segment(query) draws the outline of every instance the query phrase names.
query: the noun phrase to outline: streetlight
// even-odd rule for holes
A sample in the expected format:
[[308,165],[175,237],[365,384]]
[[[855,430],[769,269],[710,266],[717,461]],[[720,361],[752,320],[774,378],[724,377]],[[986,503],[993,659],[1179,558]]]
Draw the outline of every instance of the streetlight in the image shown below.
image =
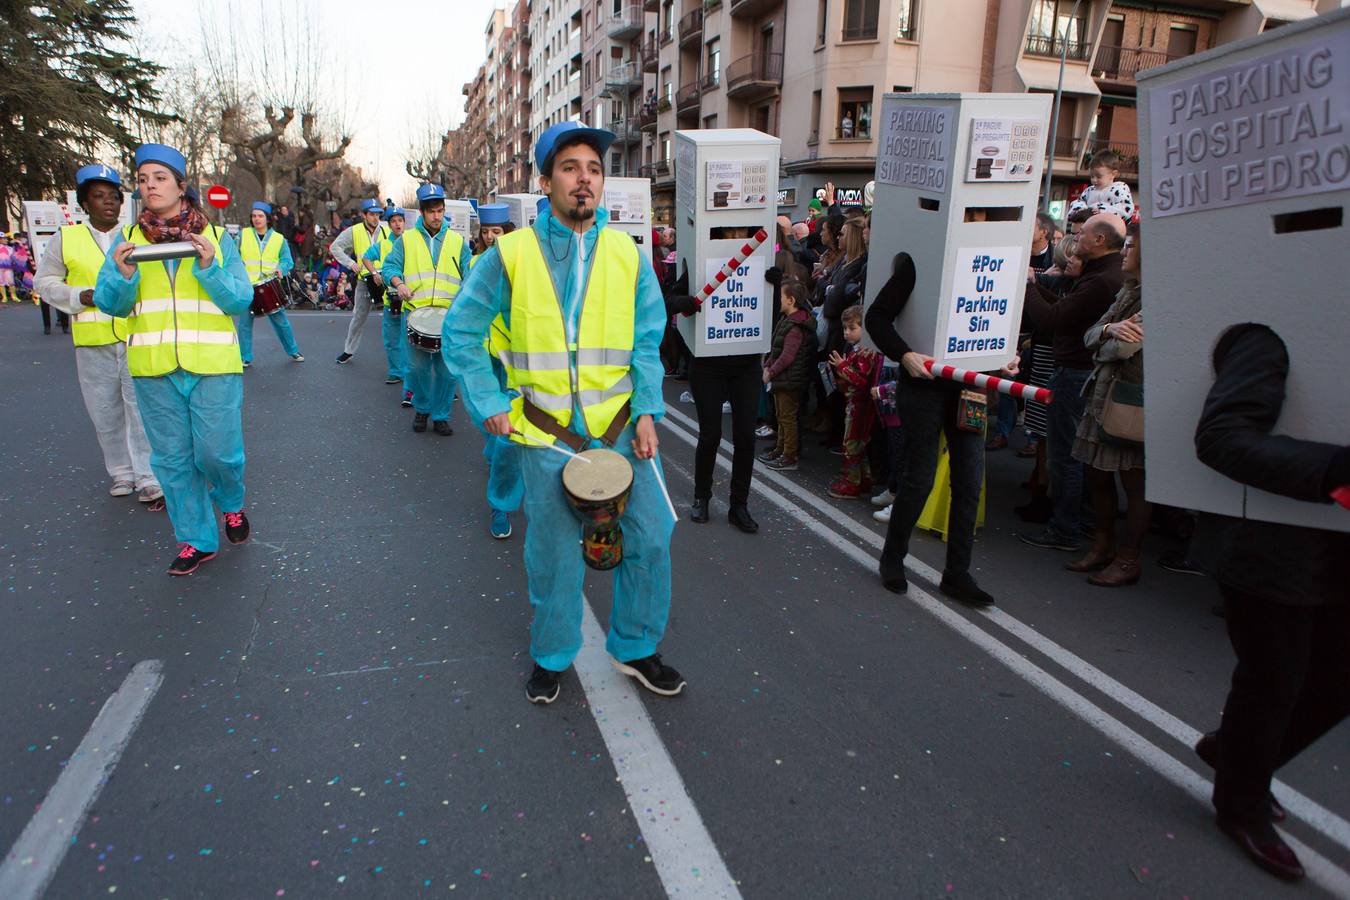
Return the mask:
[[[1066,65],[1067,39],[1061,39],[1058,82],[1053,103],[1051,130],[1049,138],[1049,150],[1042,196],[1042,212],[1049,213],[1050,194],[1058,126]],[[1076,0],[1065,27],[1067,33],[1068,23],[1075,21],[1082,0]],[[1055,32],[1058,32],[1058,22],[1055,22]]]

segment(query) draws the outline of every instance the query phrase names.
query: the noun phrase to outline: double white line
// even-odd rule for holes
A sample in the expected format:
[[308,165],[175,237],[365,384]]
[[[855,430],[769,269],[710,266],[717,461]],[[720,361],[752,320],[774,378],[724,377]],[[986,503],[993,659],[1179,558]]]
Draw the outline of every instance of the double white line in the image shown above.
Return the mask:
[[[962,612],[911,582],[906,598],[973,643],[1057,703],[1118,744],[1158,774],[1209,808],[1211,782],[975,622],[977,617],[1012,636],[1185,746],[1187,755],[1202,733],[996,606],[988,611]],[[842,528],[878,553],[884,544],[883,537],[779,473],[757,468],[753,485],[766,499],[860,565],[870,578],[878,578],[879,557],[839,534]],[[1271,787],[1286,810],[1344,849],[1350,852],[1350,822],[1278,780]],[[1299,855],[1309,878],[1339,897],[1350,898],[1350,873],[1284,832],[1283,837]],[[697,422],[668,405],[662,424],[681,441],[696,446]],[[936,585],[941,577],[938,571],[911,555],[904,561],[909,571]],[[730,445],[723,440],[716,463],[730,472]]]

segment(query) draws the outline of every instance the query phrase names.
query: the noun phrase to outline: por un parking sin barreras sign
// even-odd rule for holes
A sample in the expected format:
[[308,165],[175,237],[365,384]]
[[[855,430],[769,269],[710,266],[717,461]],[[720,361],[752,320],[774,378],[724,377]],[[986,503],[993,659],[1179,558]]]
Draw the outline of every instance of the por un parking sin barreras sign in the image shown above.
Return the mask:
[[1350,29],[1341,29],[1285,48],[1278,52],[1210,72],[1185,81],[1149,89],[1150,159],[1150,197],[1153,214],[1159,217],[1350,188]]

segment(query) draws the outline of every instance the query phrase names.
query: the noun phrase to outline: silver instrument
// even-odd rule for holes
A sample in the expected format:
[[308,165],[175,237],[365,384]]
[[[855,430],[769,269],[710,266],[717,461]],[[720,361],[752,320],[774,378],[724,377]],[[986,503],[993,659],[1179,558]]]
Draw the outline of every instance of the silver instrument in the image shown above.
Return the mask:
[[198,256],[198,252],[194,244],[189,241],[172,242],[137,246],[125,259],[129,262],[135,264],[172,259],[181,259]]

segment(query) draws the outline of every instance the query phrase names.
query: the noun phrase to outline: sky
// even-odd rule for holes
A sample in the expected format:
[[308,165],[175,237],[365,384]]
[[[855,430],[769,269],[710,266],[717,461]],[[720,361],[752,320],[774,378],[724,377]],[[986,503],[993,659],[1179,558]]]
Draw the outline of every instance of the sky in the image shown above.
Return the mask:
[[[199,0],[189,5],[180,0],[132,0],[141,28],[140,52],[159,62],[170,64],[199,58],[210,22],[223,29],[229,19],[229,38],[243,48],[267,47],[274,61],[260,76],[293,83],[298,67],[313,75],[321,101],[343,119],[353,139],[345,158],[380,182],[381,197],[401,197],[413,183],[403,170],[411,143],[424,141],[430,127],[440,134],[464,120],[462,85],[472,80],[485,56],[485,31],[491,11],[506,4],[501,0],[364,0],[285,0],[279,5],[269,0]],[[302,31],[315,51],[289,51],[276,45],[278,33],[292,34],[289,45],[303,44]],[[187,10],[199,19],[189,27],[183,27]],[[296,58],[315,59],[316,65],[297,66]],[[280,8],[287,20],[269,19]]]

